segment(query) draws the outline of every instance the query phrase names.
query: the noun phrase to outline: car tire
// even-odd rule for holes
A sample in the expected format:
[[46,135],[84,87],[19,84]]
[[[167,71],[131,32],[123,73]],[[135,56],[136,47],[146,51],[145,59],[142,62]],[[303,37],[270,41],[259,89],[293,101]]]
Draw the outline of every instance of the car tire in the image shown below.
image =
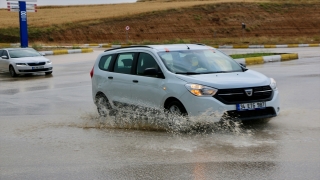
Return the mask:
[[52,71],[48,72],[45,72],[45,75],[49,75],[52,74]]
[[10,65],[9,68],[10,75],[13,77],[16,77],[17,75],[13,67],[13,66]]
[[105,117],[109,114],[108,113],[111,115],[113,115],[109,113],[113,112],[111,105],[109,101],[105,95],[101,94],[99,95],[97,95],[96,100],[96,104],[99,115]]
[[181,102],[176,100],[173,100],[175,101],[171,101],[170,104],[169,102],[165,108],[168,113],[174,114],[178,115],[187,116],[187,112],[185,108]]

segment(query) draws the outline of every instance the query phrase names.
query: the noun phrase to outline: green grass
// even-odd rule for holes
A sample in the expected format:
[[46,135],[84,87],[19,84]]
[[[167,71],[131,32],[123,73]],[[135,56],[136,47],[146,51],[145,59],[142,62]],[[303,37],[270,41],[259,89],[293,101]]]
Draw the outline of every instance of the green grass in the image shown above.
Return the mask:
[[236,59],[245,58],[254,57],[269,56],[274,55],[278,55],[278,53],[250,53],[248,54],[235,54],[229,55],[233,58]]

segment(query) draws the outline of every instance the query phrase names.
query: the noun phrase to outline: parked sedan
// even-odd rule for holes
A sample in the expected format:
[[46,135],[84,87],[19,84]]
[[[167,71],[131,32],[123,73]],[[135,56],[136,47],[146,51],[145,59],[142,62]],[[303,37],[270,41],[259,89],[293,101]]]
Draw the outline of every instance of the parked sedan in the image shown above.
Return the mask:
[[51,61],[43,56],[43,55],[32,48],[3,48],[5,49],[0,49],[0,71],[8,72],[9,71],[12,77],[15,77],[20,74],[24,74],[39,73],[39,72],[44,73],[47,75],[52,74],[53,69]]

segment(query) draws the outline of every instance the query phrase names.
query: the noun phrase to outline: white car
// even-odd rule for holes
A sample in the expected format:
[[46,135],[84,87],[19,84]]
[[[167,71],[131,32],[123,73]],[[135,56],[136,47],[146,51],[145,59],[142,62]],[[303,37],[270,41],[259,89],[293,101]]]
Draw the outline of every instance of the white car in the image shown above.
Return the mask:
[[255,71],[247,69],[245,65],[237,63],[235,60],[216,49],[209,46],[193,44],[178,44],[174,45],[162,45],[134,46],[107,50],[98,56],[90,73],[92,80],[92,93],[93,99],[97,107],[99,114],[104,116],[109,112],[104,109],[110,110],[115,109],[116,110],[125,106],[164,109],[170,112],[190,116],[196,116],[210,113],[214,113],[218,116],[217,121],[224,117],[230,117],[242,120],[263,119],[268,119],[278,115],[280,111],[279,98],[279,94],[275,80]]
[[14,77],[20,74],[27,74],[43,72],[47,75],[52,74],[53,69],[51,61],[43,56],[44,55],[31,48],[3,48],[5,49],[0,49],[0,71],[8,72],[9,71],[12,77]]

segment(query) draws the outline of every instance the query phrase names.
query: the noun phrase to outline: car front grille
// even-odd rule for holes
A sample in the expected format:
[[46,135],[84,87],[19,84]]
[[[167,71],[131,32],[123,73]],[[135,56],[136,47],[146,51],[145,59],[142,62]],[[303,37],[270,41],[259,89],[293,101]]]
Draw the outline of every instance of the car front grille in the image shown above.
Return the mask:
[[53,68],[43,68],[45,69],[40,69],[26,70],[19,70],[19,72],[35,72],[44,71],[48,71],[52,69]]
[[[233,89],[219,89],[216,95],[212,96],[215,98],[225,104],[232,104],[250,102],[263,101],[267,101],[271,100],[273,96],[273,92],[270,86],[262,86],[258,87],[239,88]],[[248,96],[244,90],[251,89],[252,89],[252,96]]]
[[37,63],[26,63],[30,66],[36,66],[45,65],[45,62],[41,62]]
[[248,120],[257,119],[270,118],[276,116],[276,113],[273,107],[268,107],[264,109],[255,110],[239,111],[236,110],[230,111],[225,112],[222,118],[225,119],[242,120]]

